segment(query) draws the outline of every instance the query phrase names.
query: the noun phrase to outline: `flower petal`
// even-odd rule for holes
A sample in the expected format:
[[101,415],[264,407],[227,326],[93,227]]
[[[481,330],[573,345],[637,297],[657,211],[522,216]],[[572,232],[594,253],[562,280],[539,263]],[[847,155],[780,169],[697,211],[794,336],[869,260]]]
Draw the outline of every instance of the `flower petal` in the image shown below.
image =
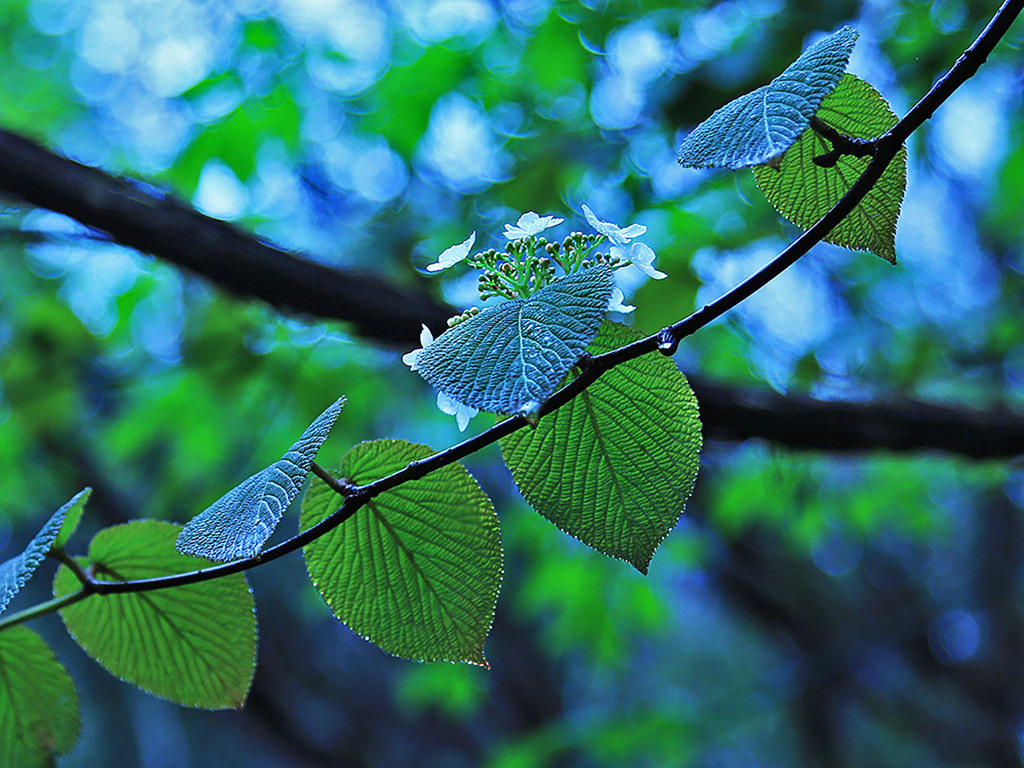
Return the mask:
[[420,341],[421,347],[413,350],[402,356],[403,363],[409,366],[411,370],[417,370],[416,363],[420,352],[424,351],[434,340],[431,332],[425,324],[421,324]]
[[600,234],[607,235],[609,224],[598,219],[587,205],[583,204],[581,207],[587,221],[594,230]]
[[476,408],[466,405],[460,403],[455,414],[456,416],[457,424],[460,432],[465,431],[471,419],[479,412]]
[[624,304],[624,296],[621,290],[617,287],[613,287],[612,293],[609,302],[608,311],[612,312],[629,313],[635,311],[635,306]]
[[645,274],[653,279],[663,279],[668,275],[653,268],[652,264],[655,257],[654,251],[648,246],[642,243],[633,243],[630,252],[630,259],[633,264]]
[[447,415],[455,415],[457,409],[458,403],[450,397],[444,393],[439,391],[437,394],[437,408]]
[[546,229],[561,223],[564,219],[552,216],[541,217],[535,212],[531,211],[522,214],[515,225],[505,224],[505,237],[510,240],[515,240],[538,235]]
[[534,229],[541,217],[535,212],[531,211],[522,214],[518,220],[516,226],[524,231],[528,231],[532,234],[535,234]]
[[624,229],[612,223],[599,220],[584,203],[582,209],[589,224],[595,231],[607,237],[612,244],[618,246],[626,246],[632,239],[646,233],[646,225],[632,224]]
[[442,392],[438,392],[437,397],[437,406],[444,414],[455,416],[460,431],[465,431],[471,418],[479,413],[478,409],[472,407],[459,402]]
[[466,240],[459,244],[451,246],[440,254],[436,263],[427,264],[426,269],[429,272],[437,272],[452,266],[466,258],[469,254],[475,242],[476,235],[475,230]]
[[627,242],[642,235],[647,231],[647,226],[635,223],[623,229],[619,230],[618,235]]
[[419,338],[422,349],[426,349],[434,340],[431,330],[424,324],[421,324],[421,330]]

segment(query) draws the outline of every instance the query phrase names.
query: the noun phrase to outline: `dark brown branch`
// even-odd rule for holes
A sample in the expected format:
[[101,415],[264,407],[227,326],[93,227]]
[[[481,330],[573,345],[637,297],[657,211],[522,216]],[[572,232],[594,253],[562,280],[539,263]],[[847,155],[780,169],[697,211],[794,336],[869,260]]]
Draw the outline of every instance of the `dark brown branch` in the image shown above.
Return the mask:
[[385,342],[406,344],[417,337],[421,322],[437,330],[453,312],[421,291],[399,289],[379,276],[329,267],[273,247],[228,223],[204,215],[178,200],[152,187],[118,178],[58,155],[21,136],[0,129],[0,190],[9,196],[68,216],[87,226],[107,233],[115,242],[172,262],[212,281],[238,295],[258,297],[277,308],[353,323],[360,335]]
[[843,452],[877,450],[898,451],[941,450],[976,459],[1008,458],[1024,454],[1024,415],[1002,408],[979,410],[930,404],[908,400],[855,403],[817,400],[806,396],[777,394],[766,389],[725,386],[691,376],[690,383],[698,399],[706,439],[729,441],[759,438],[792,448]]

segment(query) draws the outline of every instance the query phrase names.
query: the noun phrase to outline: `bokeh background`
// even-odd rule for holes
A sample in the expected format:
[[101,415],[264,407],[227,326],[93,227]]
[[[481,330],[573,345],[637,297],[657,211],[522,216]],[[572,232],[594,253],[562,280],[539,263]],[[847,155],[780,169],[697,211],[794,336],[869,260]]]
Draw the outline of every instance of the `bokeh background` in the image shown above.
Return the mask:
[[[913,138],[895,269],[876,257],[823,245],[734,312],[684,342],[675,360],[710,392],[742,392],[813,433],[810,401],[862,403],[864,425],[924,402],[955,408],[959,429],[935,422],[936,448],[896,452],[884,439],[848,444],[841,424],[810,450],[754,425],[709,430],[695,495],[645,577],[572,541],[524,505],[493,447],[465,462],[496,502],[506,551],[504,584],[487,650],[492,670],[389,658],[337,623],[312,589],[298,555],[249,572],[260,614],[259,666],[243,712],[192,712],[114,680],[67,639],[57,616],[34,622],[80,685],[83,736],[59,766],[621,766],[1019,766],[1024,742],[1024,463],[957,449],[961,438],[982,442],[994,407],[1011,423],[1024,407],[1024,22],[1018,22],[987,63]],[[808,44],[847,22],[862,34],[850,65],[903,113],[960,54],[995,10],[996,2],[726,0],[722,2],[483,0],[4,0],[0,5],[0,124],[77,160],[179,196],[202,211],[332,267],[376,273],[401,288],[461,307],[474,303],[475,278],[455,274],[427,280],[420,268],[475,229],[479,245],[499,245],[501,226],[528,209],[566,217],[559,235],[583,228],[582,202],[615,223],[643,222],[666,281],[623,283],[638,327],[650,333],[710,300],[767,261],[795,235],[756,191],[750,175],[681,170],[673,157],[682,135],[720,105],[776,76]],[[309,421],[341,393],[350,400],[319,460],[329,466],[357,441],[395,436],[441,449],[461,439],[453,420],[436,410],[433,393],[399,361],[407,346],[383,344],[343,323],[278,310],[112,241],[68,218],[0,195],[0,557],[14,555],[55,508],[86,484],[96,488],[76,549],[99,527],[139,517],[184,521],[287,448]],[[47,597],[46,568],[14,607]]]

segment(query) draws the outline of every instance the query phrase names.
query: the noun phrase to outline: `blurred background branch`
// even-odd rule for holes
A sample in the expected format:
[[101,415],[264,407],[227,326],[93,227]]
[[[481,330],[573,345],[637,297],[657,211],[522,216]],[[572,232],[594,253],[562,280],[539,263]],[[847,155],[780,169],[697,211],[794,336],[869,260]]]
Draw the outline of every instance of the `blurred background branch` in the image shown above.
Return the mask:
[[402,287],[371,273],[336,269],[274,247],[228,223],[203,215],[171,194],[147,184],[114,176],[63,157],[24,137],[0,129],[0,189],[9,197],[63,214],[90,228],[104,232],[115,242],[167,261],[209,279],[235,295],[259,298],[277,309],[350,322],[362,336],[390,343],[407,343],[417,337],[421,323],[440,328],[452,312],[420,290]]
[[[166,193],[140,182],[119,178],[62,157],[21,136],[0,129],[0,190],[25,202],[58,212],[109,235],[114,241],[194,272],[236,295],[258,299],[287,312],[352,323],[363,338],[410,346],[418,336],[420,322],[439,330],[456,311],[415,288],[401,288],[380,276],[325,266],[304,255],[287,253],[228,223],[210,218]],[[933,449],[962,454],[972,458],[1010,457],[1024,453],[1024,416],[1005,407],[983,411],[945,407],[911,401],[871,403],[822,402],[806,396],[782,395],[766,390],[733,387],[698,377],[692,383],[699,400],[707,437],[722,440],[766,439],[796,448],[840,451]]]

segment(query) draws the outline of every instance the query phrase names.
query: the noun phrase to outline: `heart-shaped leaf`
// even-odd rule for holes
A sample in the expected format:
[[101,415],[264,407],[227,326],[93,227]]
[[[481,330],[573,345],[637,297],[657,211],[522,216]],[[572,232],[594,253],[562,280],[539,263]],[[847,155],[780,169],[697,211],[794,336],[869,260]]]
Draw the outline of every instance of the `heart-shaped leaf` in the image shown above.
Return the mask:
[[[812,161],[832,150],[831,144],[809,127],[796,143],[785,154],[779,167],[760,166],[753,169],[758,186],[781,215],[803,229],[810,228],[847,193],[869,164],[871,158],[842,155],[833,167],[820,167]],[[906,151],[902,148],[866,196],[824,239],[828,242],[856,250],[870,251],[892,263],[896,262],[895,231],[906,184]],[[879,137],[899,121],[881,95],[869,84],[847,73],[832,93],[825,98],[817,114],[818,118],[839,132],[851,137],[867,139]]]
[[[88,654],[113,674],[153,694],[187,706],[211,709],[238,708],[244,703],[255,667],[256,627],[253,597],[242,573],[203,582],[159,590],[92,596],[60,610],[68,631]],[[117,581],[160,577],[204,567],[206,561],[180,554],[173,545],[182,526],[143,519],[101,530],[91,541],[87,557],[78,560],[85,567],[90,565],[97,580]],[[60,567],[53,582],[55,597],[77,590],[78,580],[67,567]]]
[[91,488],[87,488],[77,494],[56,512],[52,516],[21,554],[0,564],[0,614],[4,611],[9,603],[31,577],[54,543],[60,536],[70,512],[75,524],[81,513],[80,508],[88,498],[91,492]]
[[[539,512],[569,534],[601,552],[628,561],[644,574],[657,547],[678,521],[696,477],[702,440],[697,403],[684,375],[668,357],[646,355],[610,369],[575,399],[540,420],[536,428],[519,430],[502,440],[503,456],[524,498]],[[644,336],[630,327],[606,321],[588,351],[597,354],[616,349]]]
[[848,25],[811,46],[777,78],[770,83],[740,97],[721,108],[691,132],[684,141],[679,151],[679,163],[689,167],[739,168],[765,163],[783,154],[795,142],[808,126],[825,96],[835,88],[844,73],[858,33]]
[[[491,625],[502,574],[502,556],[498,521],[490,501],[463,466],[452,464],[374,497],[351,518],[304,548],[310,578],[335,615],[350,628],[389,653],[411,659],[461,661],[484,665],[483,644]],[[338,477],[360,485],[373,482],[433,453],[429,447],[398,440],[379,440],[356,445],[343,457]],[[339,497],[319,478],[313,479],[303,504],[301,527],[306,530],[339,508]]]
[[227,561],[251,557],[257,554],[273,533],[285,511],[300,491],[319,448],[327,438],[345,402],[345,398],[339,398],[308,427],[299,439],[280,460],[246,479],[189,522],[182,531],[176,546],[182,553],[206,558],[216,561]]
[[45,642],[29,629],[16,625],[0,633],[0,765],[12,768],[43,768],[54,765],[54,758],[67,752],[76,742],[81,726],[77,694],[72,680]]
[[550,396],[571,366],[577,362],[597,331],[606,313],[612,289],[611,270],[601,264],[562,278],[525,299],[510,300],[461,322],[441,335],[417,355],[413,367],[435,388],[460,403],[494,413],[531,412]]

